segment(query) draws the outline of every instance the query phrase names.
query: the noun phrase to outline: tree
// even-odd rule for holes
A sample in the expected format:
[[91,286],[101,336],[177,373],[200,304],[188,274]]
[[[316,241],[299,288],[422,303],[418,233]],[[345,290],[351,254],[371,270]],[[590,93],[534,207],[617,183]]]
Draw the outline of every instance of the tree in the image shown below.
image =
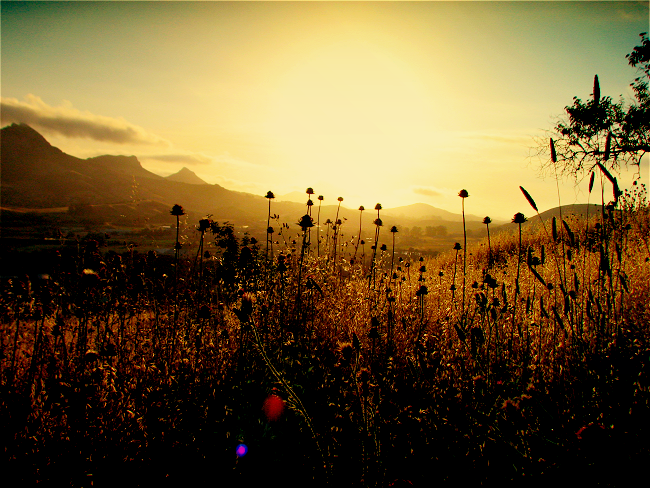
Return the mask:
[[598,76],[594,77],[594,85],[591,100],[584,101],[574,96],[572,106],[565,106],[565,113],[559,117],[556,126],[546,135],[551,137],[550,145],[548,137],[538,138],[536,150],[541,162],[541,172],[552,172],[557,176],[568,175],[580,180],[599,162],[612,171],[617,172],[623,167],[636,166],[638,171],[642,156],[650,151],[650,96],[649,92],[650,68],[650,41],[646,33],[641,33],[641,45],[635,47],[631,53],[625,56],[629,65],[637,69],[639,75],[631,85],[635,97],[630,103],[626,103],[621,99],[615,103],[609,96],[601,98]]

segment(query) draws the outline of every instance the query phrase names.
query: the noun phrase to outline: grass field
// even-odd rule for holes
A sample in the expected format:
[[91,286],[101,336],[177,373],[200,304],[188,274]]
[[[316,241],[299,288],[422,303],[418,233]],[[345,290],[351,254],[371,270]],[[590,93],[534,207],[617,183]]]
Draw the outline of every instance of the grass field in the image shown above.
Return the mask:
[[281,245],[237,237],[236,229],[204,219],[197,223],[198,246],[189,259],[174,254],[102,251],[93,240],[52,251],[41,274],[5,280],[1,285],[0,308],[2,335],[0,417],[3,471],[22,483],[64,486],[153,485],[178,486],[210,480],[217,485],[281,482],[286,485],[411,486],[568,482],[623,486],[638,478],[650,453],[647,440],[650,429],[650,309],[650,214],[643,190],[604,207],[588,220],[562,220],[522,228],[523,214],[513,216],[514,236],[501,235],[467,250],[462,242],[435,258],[399,258],[399,228],[383,228],[378,208],[374,241],[362,247],[338,242],[335,228],[317,243],[309,214],[289,222]]

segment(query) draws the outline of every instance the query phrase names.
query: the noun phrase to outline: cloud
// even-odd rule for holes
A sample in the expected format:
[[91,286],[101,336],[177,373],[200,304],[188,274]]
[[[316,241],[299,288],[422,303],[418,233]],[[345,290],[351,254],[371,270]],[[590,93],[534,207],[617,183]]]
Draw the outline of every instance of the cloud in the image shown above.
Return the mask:
[[214,159],[199,153],[168,153],[170,154],[151,155],[143,156],[142,159],[153,160],[166,163],[178,163],[186,165],[208,165],[214,163]]
[[439,192],[435,190],[428,188],[413,188],[413,193],[429,197],[435,197],[442,196],[442,193]]
[[47,104],[39,97],[32,94],[27,94],[24,103],[14,98],[1,98],[1,121],[3,126],[12,123],[24,123],[50,133],[54,133],[71,138],[83,138],[106,142],[122,144],[138,144],[170,146],[168,141],[120,118],[113,118],[94,114],[74,108],[70,102],[64,101],[62,105],[56,107]]
[[141,160],[152,160],[164,163],[190,165],[214,165],[219,167],[230,166],[241,169],[248,169],[257,168],[257,165],[233,157],[226,153],[218,156],[211,156],[199,152],[181,151],[161,154],[153,154],[141,156]]

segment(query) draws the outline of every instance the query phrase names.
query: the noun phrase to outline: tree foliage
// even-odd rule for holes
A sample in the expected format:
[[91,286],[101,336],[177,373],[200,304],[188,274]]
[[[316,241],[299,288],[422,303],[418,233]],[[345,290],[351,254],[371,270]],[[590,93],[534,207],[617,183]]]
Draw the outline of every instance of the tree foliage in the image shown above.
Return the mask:
[[[573,104],[565,107],[565,113],[560,116],[553,130],[548,131],[547,137],[537,138],[537,156],[541,159],[541,172],[552,172],[557,175],[572,176],[579,180],[591,171],[598,162],[616,173],[621,167],[636,166],[638,171],[642,156],[650,151],[650,98],[648,81],[650,80],[650,40],[646,33],[640,33],[641,44],[626,56],[629,65],[637,69],[639,75],[631,84],[634,99],[627,103],[622,99],[615,101],[609,96],[601,97],[598,76],[594,76],[594,85],[590,100],[584,101],[577,97],[573,97]],[[548,136],[552,138],[556,157],[551,159]]]

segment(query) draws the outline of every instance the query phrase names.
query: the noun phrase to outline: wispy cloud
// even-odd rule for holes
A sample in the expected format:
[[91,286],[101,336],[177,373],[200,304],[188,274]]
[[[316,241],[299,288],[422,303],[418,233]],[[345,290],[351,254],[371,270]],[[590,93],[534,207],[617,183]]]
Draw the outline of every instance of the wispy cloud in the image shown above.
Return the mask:
[[429,188],[415,187],[417,188],[413,188],[413,193],[424,196],[431,197],[438,197],[443,195],[442,193],[436,190]]
[[165,163],[191,165],[208,165],[213,163],[214,159],[208,156],[198,153],[171,153],[167,154],[151,155],[142,156],[142,160],[153,160]]
[[212,165],[219,167],[229,166],[241,169],[250,169],[258,167],[255,164],[233,157],[227,153],[216,156],[211,156],[201,152],[181,151],[176,150],[175,152],[156,154],[142,155],[141,159],[173,164],[196,165]]
[[1,98],[1,121],[3,126],[12,123],[25,123],[40,130],[72,138],[83,138],[106,142],[122,144],[138,144],[170,146],[168,141],[148,131],[121,118],[114,118],[93,114],[87,111],[81,111],[73,107],[71,103],[67,101],[58,106],[49,105],[39,97],[29,93],[22,102],[14,98]]

